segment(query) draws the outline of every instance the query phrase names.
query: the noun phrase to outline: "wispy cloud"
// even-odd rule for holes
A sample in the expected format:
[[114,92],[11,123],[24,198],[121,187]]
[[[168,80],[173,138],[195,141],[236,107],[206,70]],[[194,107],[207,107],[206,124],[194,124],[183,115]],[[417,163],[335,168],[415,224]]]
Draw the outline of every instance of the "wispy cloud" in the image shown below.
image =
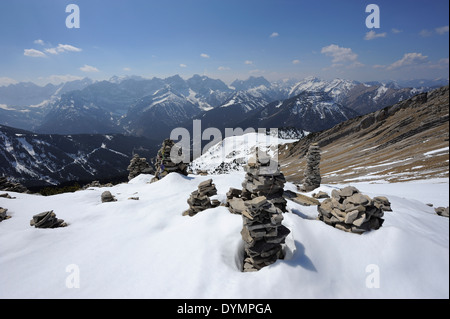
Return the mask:
[[378,38],[383,38],[387,36],[387,34],[386,32],[382,33],[376,33],[375,31],[371,30],[372,31],[367,32],[364,38],[366,40],[372,40]]
[[292,62],[292,64],[300,64],[300,60],[296,59],[295,58]]
[[38,79],[42,80],[46,80],[46,82],[51,83],[56,85],[62,83],[83,79],[83,77],[74,75],[67,74],[65,75],[51,75],[47,77],[41,77]]
[[71,45],[65,44],[58,44],[58,46],[57,47],[45,49],[46,52],[50,54],[56,55],[65,52],[81,52],[82,50],[82,49],[75,47]]
[[210,58],[210,56],[209,55],[205,53],[201,53],[200,56],[203,58]]
[[443,34],[449,33],[449,26],[447,25],[448,26],[443,26],[435,29],[436,33],[440,34],[441,35],[445,35]]
[[250,60],[246,60],[244,63],[247,65],[252,65],[253,63],[254,62]]
[[41,58],[46,57],[46,54],[41,51],[34,49],[25,49],[24,51],[24,55],[30,57],[36,57]]
[[401,33],[404,31],[394,28],[391,29],[392,33],[396,34]]
[[84,66],[79,68],[81,71],[89,73],[96,72],[100,72],[98,68],[88,65],[84,65]]
[[279,33],[278,32],[274,32],[268,37],[273,38],[280,36],[279,35]]
[[219,66],[218,69],[220,71],[230,70],[230,68],[225,66]]
[[423,54],[421,53],[405,53],[403,57],[399,60],[393,63],[386,68],[389,70],[397,69],[402,67],[418,65],[426,63],[427,61],[428,56],[421,55]]
[[34,43],[40,45],[44,46],[45,44],[45,43],[42,39],[38,39],[34,41]]
[[0,77],[0,86],[7,86],[11,84],[16,84],[19,82],[11,78],[7,77]]
[[180,64],[178,65],[182,68],[186,68],[188,66],[185,64]]
[[127,67],[124,67],[123,70],[124,71],[129,72],[127,71],[131,71],[131,68]]
[[424,29],[420,31],[419,34],[422,37],[428,37],[432,36],[433,33],[431,33],[433,32],[427,29]]

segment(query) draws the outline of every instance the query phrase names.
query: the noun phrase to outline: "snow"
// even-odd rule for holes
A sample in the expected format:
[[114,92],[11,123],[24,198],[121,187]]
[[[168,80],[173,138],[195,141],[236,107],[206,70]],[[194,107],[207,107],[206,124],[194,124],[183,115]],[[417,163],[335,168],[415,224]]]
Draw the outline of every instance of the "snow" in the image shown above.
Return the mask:
[[[393,212],[386,212],[384,225],[378,230],[359,235],[347,233],[331,227],[318,220],[316,206],[305,207],[288,201],[289,212],[285,213],[283,223],[291,232],[286,241],[286,258],[255,273],[242,273],[239,268],[242,263],[242,216],[229,213],[226,207],[219,207],[201,212],[193,217],[181,216],[182,212],[189,207],[185,201],[201,181],[212,178],[218,190],[217,199],[224,201],[229,187],[241,188],[244,172],[235,172],[230,174],[203,176],[184,176],[174,173],[155,183],[149,184],[150,175],[141,175],[127,183],[105,188],[97,188],[47,197],[28,194],[9,193],[17,199],[0,198],[0,207],[6,207],[11,218],[0,223],[0,298],[246,298],[449,298],[449,220],[436,214],[425,202],[448,206],[448,179],[392,184],[357,183],[353,185],[369,196],[384,195],[391,201]],[[51,209],[68,223],[68,227],[55,229],[37,229],[28,225],[32,215]],[[366,283],[374,266],[379,272],[380,288],[369,288]],[[100,194],[107,189],[117,198],[117,202],[101,203]],[[328,192],[343,185],[322,185],[318,190]],[[70,279],[79,274],[79,288],[73,288]],[[296,185],[287,182],[285,189],[295,191]],[[139,200],[127,200],[132,196],[139,196]]]
[[424,153],[425,156],[432,155],[436,153],[441,153],[447,151],[447,152],[449,151],[449,147],[446,147],[442,148],[435,150]]

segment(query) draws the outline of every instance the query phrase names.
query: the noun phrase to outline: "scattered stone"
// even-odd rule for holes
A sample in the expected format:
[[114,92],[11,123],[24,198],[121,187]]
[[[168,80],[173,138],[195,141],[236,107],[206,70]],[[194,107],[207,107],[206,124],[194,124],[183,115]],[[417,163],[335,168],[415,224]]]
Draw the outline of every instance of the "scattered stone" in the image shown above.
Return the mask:
[[243,227],[241,234],[244,244],[244,255],[243,272],[257,271],[264,267],[274,263],[277,259],[284,258],[282,246],[285,242],[285,239],[291,231],[282,224],[283,216],[282,211],[269,201],[264,196],[260,196],[244,202],[246,207],[242,213],[243,223]]
[[6,215],[6,213],[8,210],[8,209],[0,207],[0,222],[4,220],[9,219],[11,216]]
[[319,220],[323,221],[327,224],[339,229],[346,231],[360,234],[373,229],[378,229],[382,226],[383,222],[384,211],[392,211],[389,200],[385,197],[380,196],[372,199],[369,196],[361,194],[355,187],[350,186],[339,190],[333,190],[330,198],[326,199],[318,205]]
[[3,191],[7,191],[21,193],[27,193],[29,192],[27,188],[24,186],[22,184],[9,181],[7,178],[2,176],[1,178],[0,176],[0,190]]
[[186,176],[188,175],[187,170],[187,165],[182,162],[175,164],[171,159],[171,154],[173,146],[179,149],[174,149],[173,153],[176,154],[181,155],[181,148],[175,145],[173,141],[169,139],[165,139],[161,148],[158,152],[155,165],[156,169],[155,175],[151,182],[157,181],[161,179],[167,175],[172,172],[176,172]]
[[312,196],[313,197],[317,199],[321,199],[330,198],[330,197],[326,192],[320,191],[317,193],[313,193]]
[[436,210],[435,211],[437,215],[445,217],[449,217],[449,207],[438,207],[434,209]]
[[127,169],[129,171],[128,180],[130,180],[136,177],[141,174],[153,174],[155,173],[153,169],[149,164],[146,159],[147,158],[142,158],[137,154],[135,154],[132,158],[129,165]]
[[0,198],[14,199],[17,197],[12,197],[7,193],[2,193],[4,194],[0,194]]
[[139,197],[129,197],[128,200],[139,200]]
[[305,206],[315,206],[320,204],[320,202],[316,199],[312,197],[307,196],[302,194],[294,194],[297,195],[294,197],[290,197],[289,199],[300,205]]
[[113,202],[117,201],[113,195],[112,195],[110,191],[106,191],[102,193],[101,198],[102,203],[109,202]]
[[243,189],[240,196],[245,200],[250,200],[256,197],[265,196],[267,200],[271,202],[283,212],[287,211],[286,206],[287,202],[283,195],[284,190],[283,189],[286,181],[284,176],[280,171],[279,164],[267,155],[258,154],[258,149],[256,149],[256,155],[248,160],[248,164],[244,168],[246,174],[244,182],[242,183]]
[[213,196],[217,194],[217,190],[215,186],[212,182],[212,178],[203,182],[198,185],[198,189],[196,191],[192,192],[187,202],[190,208],[182,213],[183,216],[191,216],[191,217],[195,215],[199,212],[207,209],[217,207],[221,205],[220,201],[216,200],[210,200],[210,196]]
[[301,191],[306,192],[312,191],[320,186],[321,181],[320,168],[319,169],[321,156],[320,151],[320,147],[316,143],[312,143],[309,147],[308,152],[306,156],[306,168],[304,172],[304,179],[301,187]]
[[64,222],[64,220],[56,218],[56,214],[52,211],[48,211],[33,216],[33,217],[30,221],[30,226],[34,226],[36,228],[51,228],[64,227],[68,225]]
[[96,187],[100,188],[101,187],[110,187],[115,186],[112,183],[102,184],[98,181],[94,181],[82,187],[83,190],[85,190],[89,188]]

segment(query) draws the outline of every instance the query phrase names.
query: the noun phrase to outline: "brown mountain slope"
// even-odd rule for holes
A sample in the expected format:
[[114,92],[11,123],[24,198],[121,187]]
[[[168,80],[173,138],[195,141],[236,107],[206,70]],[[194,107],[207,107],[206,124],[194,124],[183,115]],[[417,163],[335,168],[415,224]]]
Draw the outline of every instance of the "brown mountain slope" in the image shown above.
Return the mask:
[[412,98],[370,114],[358,117],[339,124],[331,129],[311,134],[298,142],[280,147],[279,159],[282,170],[288,180],[299,184],[303,178],[303,171],[305,167],[305,155],[311,142],[318,143],[321,148],[322,156],[320,168],[322,177],[322,183],[344,183],[361,181],[384,180],[391,182],[445,177],[449,178],[449,85],[430,92],[417,95]]

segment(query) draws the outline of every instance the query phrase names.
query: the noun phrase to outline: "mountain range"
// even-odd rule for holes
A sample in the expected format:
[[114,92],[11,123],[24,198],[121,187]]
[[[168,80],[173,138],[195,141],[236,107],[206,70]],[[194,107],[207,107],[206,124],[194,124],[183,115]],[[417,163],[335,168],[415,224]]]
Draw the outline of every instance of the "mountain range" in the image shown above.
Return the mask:
[[147,79],[135,76],[121,78],[114,77],[107,81],[94,82],[88,78],[57,85],[49,84],[43,87],[28,82],[15,84],[0,88],[0,124],[46,134],[95,134],[120,133],[159,139],[167,138],[172,129],[179,126],[188,127],[193,118],[202,119],[203,127],[215,127],[270,126],[276,127],[289,126],[304,130],[315,131],[329,128],[344,120],[360,115],[366,114],[408,98],[423,91],[427,91],[431,87],[403,87],[396,82],[383,83],[377,82],[363,83],[341,79],[328,81],[312,77],[306,78],[300,81],[270,82],[262,77],[251,77],[246,80],[237,80],[228,85],[220,80],[197,74],[186,80],[177,75],[165,79],[157,78]]

